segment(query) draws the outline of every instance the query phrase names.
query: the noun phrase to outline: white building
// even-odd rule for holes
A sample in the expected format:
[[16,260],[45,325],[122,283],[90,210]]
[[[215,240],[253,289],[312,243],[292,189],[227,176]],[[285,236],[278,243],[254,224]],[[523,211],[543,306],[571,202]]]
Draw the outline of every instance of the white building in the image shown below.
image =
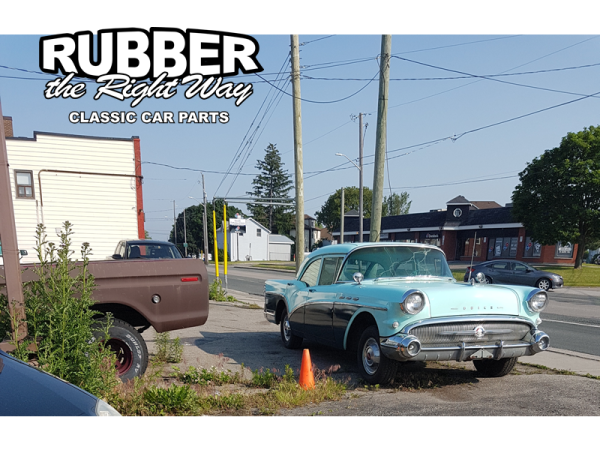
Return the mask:
[[76,259],[81,243],[88,242],[92,250],[92,259],[104,259],[112,254],[118,241],[125,238],[144,238],[144,222],[141,174],[140,140],[137,136],[127,139],[69,135],[34,131],[34,138],[12,137],[12,119],[5,117],[6,143],[19,250],[27,250],[28,254],[21,262],[34,262],[38,259],[35,250],[35,234],[37,223],[45,224],[49,242],[58,242],[58,233],[66,220],[73,226],[72,241]]
[[[228,219],[229,225],[227,248],[231,261],[270,261],[274,260],[285,261],[291,261],[291,246],[294,242],[285,236],[277,235],[272,235],[268,229],[252,218],[245,219]],[[217,230],[217,245],[219,249],[223,249],[223,231],[222,227]]]

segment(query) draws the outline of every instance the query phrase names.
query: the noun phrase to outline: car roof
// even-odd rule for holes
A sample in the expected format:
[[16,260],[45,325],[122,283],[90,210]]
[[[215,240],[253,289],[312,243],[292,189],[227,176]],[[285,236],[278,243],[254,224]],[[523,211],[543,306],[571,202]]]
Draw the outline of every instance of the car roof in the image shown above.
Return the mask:
[[125,242],[129,245],[164,245],[173,246],[174,244],[170,242],[165,241],[155,240],[144,239],[140,240],[136,240],[125,240]]
[[315,255],[334,254],[346,254],[360,247],[388,247],[392,246],[397,247],[418,247],[435,249],[441,251],[443,251],[438,247],[433,245],[417,243],[395,242],[364,242],[362,243],[347,243],[331,245],[320,248],[309,255],[307,255],[307,258],[312,257]]

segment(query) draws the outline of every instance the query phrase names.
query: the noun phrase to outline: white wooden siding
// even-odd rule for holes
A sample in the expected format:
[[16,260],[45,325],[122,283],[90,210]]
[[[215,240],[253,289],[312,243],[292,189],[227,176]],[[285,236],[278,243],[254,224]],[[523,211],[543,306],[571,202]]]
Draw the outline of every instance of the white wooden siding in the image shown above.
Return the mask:
[[[74,257],[78,258],[80,244],[89,242],[93,254],[91,259],[104,259],[112,254],[119,239],[138,237],[135,178],[103,175],[69,174],[43,171],[38,178],[39,170],[55,170],[112,174],[135,175],[134,145],[132,140],[117,140],[58,136],[38,133],[35,140],[11,139],[6,140],[18,242],[19,249],[26,249],[29,254],[21,262],[33,262],[37,260],[35,249],[35,230],[38,223],[45,224],[49,242],[59,242],[56,230],[62,228],[65,221],[71,222],[74,233],[72,237]],[[16,198],[14,170],[33,170],[34,186],[34,199]]]

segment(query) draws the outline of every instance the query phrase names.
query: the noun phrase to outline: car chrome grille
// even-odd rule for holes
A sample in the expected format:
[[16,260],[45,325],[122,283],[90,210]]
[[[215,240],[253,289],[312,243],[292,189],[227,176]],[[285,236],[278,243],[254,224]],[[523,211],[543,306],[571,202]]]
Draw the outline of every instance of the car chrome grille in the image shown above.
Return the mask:
[[500,322],[459,323],[453,323],[417,326],[411,330],[411,334],[417,337],[422,345],[431,344],[447,344],[465,342],[483,343],[501,341],[516,341],[524,339],[530,329],[529,325],[522,323]]

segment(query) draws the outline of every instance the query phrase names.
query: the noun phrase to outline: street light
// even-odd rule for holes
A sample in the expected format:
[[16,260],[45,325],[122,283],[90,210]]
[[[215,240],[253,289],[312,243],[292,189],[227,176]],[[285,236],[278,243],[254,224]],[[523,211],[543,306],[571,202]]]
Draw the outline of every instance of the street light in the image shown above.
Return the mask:
[[358,165],[347,156],[341,153],[336,153],[335,156],[343,156],[359,170],[359,242],[363,242],[363,177],[362,162],[362,158],[360,158],[360,166]]

